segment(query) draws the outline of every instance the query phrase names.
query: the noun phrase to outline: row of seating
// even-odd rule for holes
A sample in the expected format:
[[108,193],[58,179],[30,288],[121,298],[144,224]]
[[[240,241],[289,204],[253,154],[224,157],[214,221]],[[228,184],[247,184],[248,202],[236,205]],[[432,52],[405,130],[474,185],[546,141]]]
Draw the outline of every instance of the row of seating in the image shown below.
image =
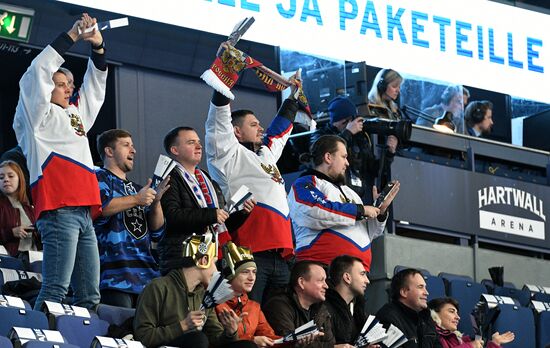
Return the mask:
[[[447,296],[456,299],[460,305],[461,319],[457,330],[473,337],[476,332],[477,324],[472,313],[482,299],[482,294],[498,296],[494,301],[501,302],[496,304],[496,318],[491,326],[491,333],[511,331],[515,333],[515,338],[514,342],[507,344],[506,348],[523,348],[530,347],[545,348],[550,342],[550,294],[538,291],[532,286],[526,285],[521,289],[517,289],[513,283],[505,283],[503,287],[494,285],[492,281],[486,280],[481,283],[477,283],[469,276],[446,273],[441,273],[437,276],[433,276],[427,270],[419,269],[425,279],[429,293],[428,300]],[[547,304],[539,305],[537,310],[534,309],[533,301],[548,302]],[[394,273],[409,267],[401,266],[395,266]],[[502,297],[510,298],[505,304]]]
[[17,258],[7,255],[0,255],[0,268],[10,269],[24,271],[29,271],[35,273],[42,273],[42,261],[40,260],[29,262],[28,267],[25,267],[25,263],[21,259]]
[[[90,347],[95,336],[107,336],[110,324],[121,326],[125,321],[134,316],[135,310],[100,304],[97,309],[97,313],[89,311],[89,317],[77,316],[83,314],[74,311],[79,307],[64,307],[69,309],[65,311],[66,314],[56,315],[52,313],[47,315],[43,312],[30,310],[27,302],[23,307],[9,307],[5,300],[4,306],[0,306],[0,336],[8,337],[14,327],[27,328],[46,330],[56,330],[60,332],[67,344],[85,348]],[[0,343],[0,348],[11,347],[4,338]]]

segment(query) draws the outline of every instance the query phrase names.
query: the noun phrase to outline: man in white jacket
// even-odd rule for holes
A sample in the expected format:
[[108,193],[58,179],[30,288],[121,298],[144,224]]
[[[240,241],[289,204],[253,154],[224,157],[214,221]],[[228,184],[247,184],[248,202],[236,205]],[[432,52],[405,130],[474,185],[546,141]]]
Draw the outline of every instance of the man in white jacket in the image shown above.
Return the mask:
[[[399,183],[395,182],[396,187],[388,196],[380,208],[364,205],[358,194],[345,184],[345,172],[348,166],[346,144],[345,140],[335,135],[323,135],[312,145],[311,154],[314,168],[303,173],[293,185],[288,197],[291,218],[296,241],[297,259],[302,260],[310,260],[319,262],[328,266],[335,257],[345,254],[361,259],[366,270],[370,270],[371,256],[371,241],[383,233],[387,217],[387,208],[392,201],[399,188]],[[374,187],[373,194],[375,199],[379,196]]]
[[[221,187],[226,198],[230,198],[243,184],[248,187],[258,202],[245,222],[231,235],[234,243],[251,249],[257,265],[257,280],[248,297],[262,304],[264,289],[284,288],[288,284],[290,273],[286,262],[293,254],[293,245],[288,206],[284,182],[276,164],[291,133],[295,116],[299,106],[296,100],[292,97],[285,100],[265,133],[254,113],[249,110],[239,110],[231,112],[229,99],[215,91],[206,123],[206,148],[208,168],[212,177]],[[293,86],[291,96],[295,95]]]
[[[61,34],[36,57],[20,80],[20,94],[13,125],[18,141],[27,160],[38,228],[44,246],[43,283],[34,308],[40,310],[45,300],[61,302],[66,295],[70,283],[74,289],[75,305],[92,308],[99,302],[99,257],[96,239],[92,223],[92,212],[99,212],[101,205],[99,190],[88,142],[87,133],[93,125],[104,100],[107,75],[107,66],[104,55],[103,37],[97,29],[85,32],[96,24],[96,19],[84,13],[68,32]],[[70,104],[72,86],[65,71],[59,69],[64,62],[62,56],[74,43],[81,40],[91,43],[92,53],[82,85],[75,100]]]

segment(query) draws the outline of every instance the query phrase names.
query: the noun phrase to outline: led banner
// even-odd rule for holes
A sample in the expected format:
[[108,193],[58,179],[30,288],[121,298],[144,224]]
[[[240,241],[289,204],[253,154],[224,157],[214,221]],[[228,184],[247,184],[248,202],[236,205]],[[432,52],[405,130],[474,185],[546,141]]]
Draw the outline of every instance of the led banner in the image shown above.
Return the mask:
[[366,61],[369,65],[392,68],[406,73],[449,82],[468,85],[534,100],[550,103],[550,38],[550,15],[543,14],[485,0],[441,1],[427,0],[187,0],[158,0],[154,2],[126,0],[61,0],[67,2],[227,36],[236,22],[252,15],[257,20],[243,39],[327,57],[352,61]]

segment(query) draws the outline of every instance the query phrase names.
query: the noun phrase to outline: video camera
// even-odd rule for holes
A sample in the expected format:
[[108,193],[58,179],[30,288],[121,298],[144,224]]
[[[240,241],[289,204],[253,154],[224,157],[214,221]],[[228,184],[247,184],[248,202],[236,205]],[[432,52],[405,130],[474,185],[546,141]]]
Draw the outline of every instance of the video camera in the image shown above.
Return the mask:
[[369,133],[373,133],[381,135],[394,135],[402,142],[410,139],[412,128],[412,122],[409,120],[395,120],[391,119],[387,108],[381,105],[373,104],[368,104],[366,108],[367,115],[363,116],[364,123],[363,124],[363,131]]
[[364,118],[363,125],[363,131],[369,133],[373,133],[381,135],[393,135],[397,137],[401,143],[403,141],[409,140],[411,135],[412,129],[412,125],[411,121],[407,120],[393,120],[382,118]]

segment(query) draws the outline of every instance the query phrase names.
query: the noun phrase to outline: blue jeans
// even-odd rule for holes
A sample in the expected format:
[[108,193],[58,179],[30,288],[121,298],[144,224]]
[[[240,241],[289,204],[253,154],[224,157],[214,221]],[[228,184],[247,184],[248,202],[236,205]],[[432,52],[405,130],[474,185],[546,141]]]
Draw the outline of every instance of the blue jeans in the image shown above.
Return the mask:
[[42,213],[36,224],[41,235],[43,246],[43,262],[42,269],[43,283],[34,307],[35,310],[40,310],[45,300],[61,303],[64,299],[71,284],[74,294],[74,305],[91,309],[98,304],[100,299],[99,286],[99,255],[95,233],[91,219],[89,207],[65,207]]
[[270,296],[282,291],[284,291],[288,284],[290,276],[289,266],[287,263],[278,252],[270,251],[264,251],[253,254],[257,269],[256,281],[252,290],[247,296],[253,300],[261,304],[263,304]]

